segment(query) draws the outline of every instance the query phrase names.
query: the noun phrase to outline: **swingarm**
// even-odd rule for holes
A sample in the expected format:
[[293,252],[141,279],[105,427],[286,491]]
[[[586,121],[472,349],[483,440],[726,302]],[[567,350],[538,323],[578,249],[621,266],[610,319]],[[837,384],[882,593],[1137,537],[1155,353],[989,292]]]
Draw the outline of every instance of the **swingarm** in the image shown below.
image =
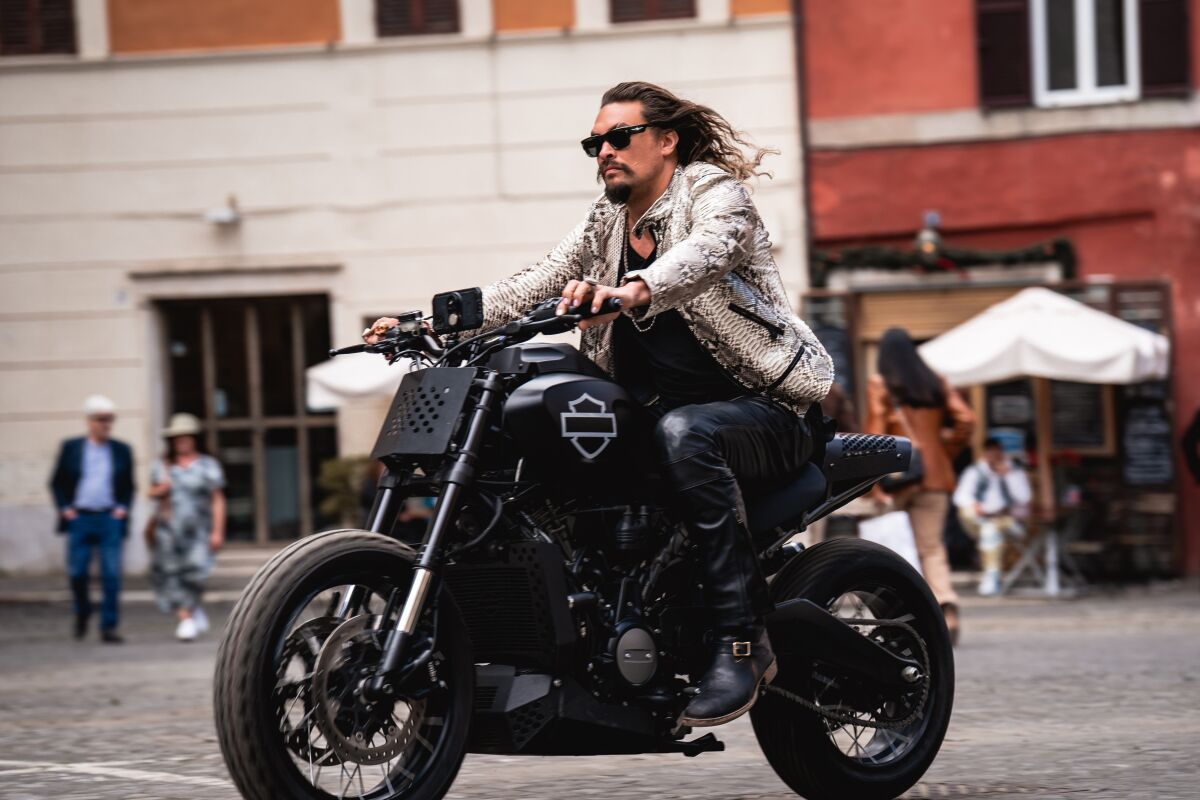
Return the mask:
[[767,626],[772,639],[778,641],[781,651],[788,644],[795,642],[795,650],[802,650],[805,656],[831,665],[850,674],[882,686],[906,690],[922,678],[922,667],[917,661],[903,657],[884,647],[873,639],[860,633],[848,624],[808,599],[794,599],[780,603],[767,619]]

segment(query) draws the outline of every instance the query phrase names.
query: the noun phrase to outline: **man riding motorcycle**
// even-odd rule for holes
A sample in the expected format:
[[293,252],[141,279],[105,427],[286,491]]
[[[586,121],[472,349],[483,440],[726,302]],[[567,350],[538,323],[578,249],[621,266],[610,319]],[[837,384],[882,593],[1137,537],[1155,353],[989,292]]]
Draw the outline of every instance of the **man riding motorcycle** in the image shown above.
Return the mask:
[[[593,203],[586,218],[543,260],[487,287],[458,293],[481,301],[484,329],[518,318],[541,299],[561,292],[559,315],[589,303],[595,312],[609,297],[619,299],[622,311],[582,321],[581,351],[623,385],[657,419],[653,435],[663,477],[673,493],[677,513],[702,553],[705,597],[713,616],[713,661],[678,724],[693,727],[720,725],[749,711],[763,682],[775,676],[775,659],[762,620],[772,607],[747,526],[742,492],[773,488],[801,467],[812,453],[812,438],[802,415],[827,394],[833,379],[833,363],[808,326],[793,313],[771,253],[768,235],[743,183],[756,174],[764,149],[748,159],[741,148],[749,144],[716,112],[647,82],[626,82],[606,91],[590,135],[581,142],[586,155],[595,158],[605,194]],[[371,344],[398,321],[384,317],[363,333]]]

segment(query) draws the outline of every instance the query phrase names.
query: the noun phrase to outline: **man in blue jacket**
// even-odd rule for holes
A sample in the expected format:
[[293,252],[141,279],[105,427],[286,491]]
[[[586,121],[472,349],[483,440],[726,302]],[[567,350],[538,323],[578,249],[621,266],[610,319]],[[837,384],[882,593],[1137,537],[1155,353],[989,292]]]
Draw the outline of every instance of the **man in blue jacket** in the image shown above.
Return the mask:
[[119,619],[118,599],[121,581],[123,543],[127,533],[128,514],[134,491],[132,450],[127,444],[110,438],[116,416],[114,403],[106,397],[94,394],[83,404],[89,434],[62,442],[50,486],[59,515],[58,532],[67,534],[67,569],[74,598],[75,620],[75,638],[83,639],[93,608],[89,593],[89,571],[94,552],[99,552],[103,596],[100,624],[102,642],[118,644],[124,641],[117,631]]

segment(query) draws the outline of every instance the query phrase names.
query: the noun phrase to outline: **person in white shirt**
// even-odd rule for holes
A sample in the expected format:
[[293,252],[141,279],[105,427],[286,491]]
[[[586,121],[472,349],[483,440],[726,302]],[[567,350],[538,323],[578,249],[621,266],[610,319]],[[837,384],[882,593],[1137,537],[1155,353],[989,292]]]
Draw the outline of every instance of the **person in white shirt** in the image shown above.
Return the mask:
[[1023,469],[1015,465],[1005,453],[998,439],[990,438],[985,441],[982,457],[963,472],[953,496],[953,501],[965,530],[977,540],[984,572],[979,588],[980,595],[996,595],[1000,589],[1001,563],[1005,536],[1021,536],[1024,532],[1023,520],[1027,519],[1032,495],[1027,475]]

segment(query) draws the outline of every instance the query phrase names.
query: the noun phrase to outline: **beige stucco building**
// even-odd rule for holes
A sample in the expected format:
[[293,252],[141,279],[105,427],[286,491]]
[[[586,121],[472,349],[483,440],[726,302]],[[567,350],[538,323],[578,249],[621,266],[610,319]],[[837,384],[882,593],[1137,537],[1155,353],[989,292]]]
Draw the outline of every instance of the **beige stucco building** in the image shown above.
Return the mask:
[[[488,283],[540,257],[579,220],[597,191],[593,166],[576,144],[588,131],[602,90],[621,80],[647,78],[716,108],[760,143],[781,150],[767,162],[775,177],[756,186],[756,196],[789,288],[797,297],[805,282],[801,146],[792,26],[785,2],[698,0],[684,18],[615,24],[604,0],[459,0],[453,32],[381,37],[371,0],[223,0],[200,5],[168,0],[75,0],[76,53],[0,56],[0,504],[0,570],[50,569],[62,561],[45,486],[59,440],[82,431],[80,404],[91,392],[109,394],[121,409],[116,435],[134,445],[143,489],[163,419],[177,409],[197,412],[230,474],[231,536],[250,540],[289,538],[322,522],[312,511],[313,479],[321,459],[369,450],[380,407],[307,414],[299,378],[330,343],[353,343],[368,317],[427,306],[434,291]],[[131,567],[145,562],[136,535],[129,549]]]

